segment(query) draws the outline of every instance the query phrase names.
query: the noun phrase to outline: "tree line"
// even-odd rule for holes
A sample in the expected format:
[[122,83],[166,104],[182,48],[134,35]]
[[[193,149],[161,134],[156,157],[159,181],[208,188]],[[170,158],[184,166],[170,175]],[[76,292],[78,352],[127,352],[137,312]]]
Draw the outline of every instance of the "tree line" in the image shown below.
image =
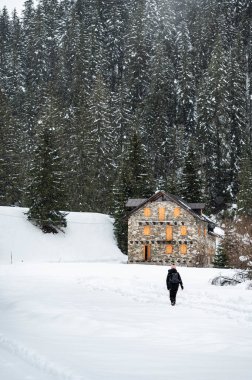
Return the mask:
[[252,5],[249,0],[72,0],[39,0],[35,7],[33,0],[26,0],[24,4],[22,15],[10,14],[5,7],[0,11],[0,205],[18,205],[36,208],[49,194],[54,194],[54,207],[63,210],[112,213],[119,219],[124,212],[124,202],[129,197],[147,197],[159,188],[177,195],[190,202],[206,202],[209,212],[218,212],[226,209],[237,200],[243,210],[248,210],[251,204],[252,166]]

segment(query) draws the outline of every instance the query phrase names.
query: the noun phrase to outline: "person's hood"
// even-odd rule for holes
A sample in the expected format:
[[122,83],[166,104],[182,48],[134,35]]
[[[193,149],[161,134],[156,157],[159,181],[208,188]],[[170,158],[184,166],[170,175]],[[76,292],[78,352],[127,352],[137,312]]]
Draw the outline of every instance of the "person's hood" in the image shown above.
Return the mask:
[[172,273],[177,272],[177,269],[176,268],[172,268],[168,270],[171,274]]

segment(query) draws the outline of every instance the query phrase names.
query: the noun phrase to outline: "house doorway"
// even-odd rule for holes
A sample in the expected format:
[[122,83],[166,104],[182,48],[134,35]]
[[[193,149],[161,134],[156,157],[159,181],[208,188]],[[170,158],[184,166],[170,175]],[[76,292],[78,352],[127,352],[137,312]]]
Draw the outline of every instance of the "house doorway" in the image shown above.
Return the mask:
[[151,245],[144,245],[144,261],[150,261],[151,259]]

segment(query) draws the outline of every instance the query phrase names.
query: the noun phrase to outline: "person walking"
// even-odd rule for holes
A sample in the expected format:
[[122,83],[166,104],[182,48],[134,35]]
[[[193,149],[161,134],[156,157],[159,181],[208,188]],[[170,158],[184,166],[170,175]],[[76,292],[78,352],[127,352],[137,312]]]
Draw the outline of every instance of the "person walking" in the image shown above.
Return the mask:
[[179,273],[176,268],[175,264],[172,264],[171,267],[172,268],[168,270],[167,278],[166,279],[167,288],[169,291],[171,304],[173,307],[176,303],[176,297],[179,286],[180,285],[182,289],[184,289],[181,277]]

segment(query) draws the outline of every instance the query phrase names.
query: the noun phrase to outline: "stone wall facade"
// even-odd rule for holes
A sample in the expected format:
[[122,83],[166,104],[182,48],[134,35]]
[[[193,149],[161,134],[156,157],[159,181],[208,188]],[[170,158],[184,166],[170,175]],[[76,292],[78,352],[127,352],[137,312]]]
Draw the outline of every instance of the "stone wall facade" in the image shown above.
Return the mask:
[[215,253],[216,238],[208,233],[208,222],[196,216],[185,208],[178,206],[175,202],[158,200],[153,202],[148,202],[142,207],[132,213],[128,221],[128,263],[149,262],[159,264],[168,264],[174,261],[177,265],[211,267],[213,256]]

